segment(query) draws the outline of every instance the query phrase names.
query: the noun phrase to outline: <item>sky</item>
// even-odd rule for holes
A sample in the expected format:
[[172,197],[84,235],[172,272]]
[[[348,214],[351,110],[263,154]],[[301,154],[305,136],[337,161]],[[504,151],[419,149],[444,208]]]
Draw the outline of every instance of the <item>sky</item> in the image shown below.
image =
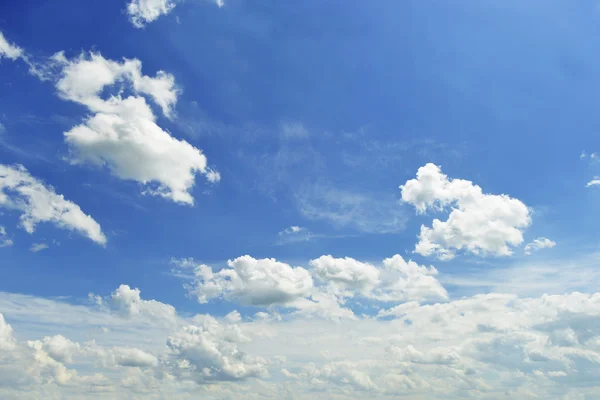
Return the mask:
[[302,2],[255,0],[25,0],[0,4],[0,399],[238,399],[429,399],[596,399],[600,397],[600,239],[597,222],[600,217],[600,113],[600,40],[600,5],[594,0],[573,2],[540,0],[376,1],[306,0]]

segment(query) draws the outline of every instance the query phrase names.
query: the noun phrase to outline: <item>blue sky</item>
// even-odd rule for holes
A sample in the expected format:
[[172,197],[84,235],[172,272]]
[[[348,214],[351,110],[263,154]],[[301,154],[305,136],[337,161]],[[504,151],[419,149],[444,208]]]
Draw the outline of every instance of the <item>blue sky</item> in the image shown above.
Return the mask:
[[[177,310],[178,326],[195,314],[211,315],[228,327],[225,315],[237,309],[256,338],[253,314],[263,311],[293,319],[277,329],[286,332],[303,321],[290,316],[313,308],[322,294],[336,299],[330,314],[347,311],[376,324],[376,312],[412,301],[450,305],[462,297],[499,293],[537,302],[544,293],[565,297],[575,291],[592,294],[597,288],[598,188],[592,181],[599,175],[598,148],[600,64],[600,9],[596,1],[377,1],[308,0],[300,2],[233,0],[153,0],[53,1],[29,0],[0,5],[0,30],[7,45],[22,52],[13,57],[0,46],[0,165],[22,165],[33,179],[79,207],[100,226],[107,244],[90,239],[90,226],[39,219],[34,231],[28,233],[19,219],[25,212],[19,196],[0,205],[0,222],[11,244],[0,248],[0,313],[26,340],[57,334],[50,327],[68,323],[59,319],[37,326],[13,304],[38,301],[53,309],[87,306],[93,315],[119,315],[118,288],[123,284]],[[163,139],[183,143],[169,155],[153,155],[136,161],[137,143],[86,146],[86,132],[76,138],[68,134],[103,113],[126,117],[123,100],[129,96],[147,104]],[[289,273],[296,289],[282,295],[285,284],[277,281],[238,289],[200,271],[203,263],[215,272],[259,268]],[[404,286],[400,298],[383,279],[396,279],[381,261],[396,254],[437,271],[407,268],[429,292],[416,294]],[[113,62],[125,71],[85,99],[71,95],[100,76],[94,73],[77,81],[68,71],[87,61]],[[171,186],[182,183],[187,172],[193,181],[184,187],[191,201],[177,201]],[[131,4],[166,8],[151,17],[135,17]],[[393,392],[374,381],[359,387],[385,397]],[[169,86],[158,93],[135,86],[145,79]],[[416,174],[420,170],[440,180],[434,191]],[[275,259],[281,264],[230,262],[247,254],[254,260]],[[417,244],[429,240],[438,251],[414,251]],[[304,297],[305,278],[321,290]],[[435,227],[434,218],[444,225],[427,236],[420,227]],[[532,390],[539,382],[526,381],[513,390]],[[100,295],[104,302],[89,305],[88,292]],[[165,179],[122,178],[131,172]],[[140,70],[132,73],[125,60],[139,60]],[[525,252],[528,243],[545,243],[537,251]],[[110,95],[119,100],[113,113],[106,102]],[[213,296],[206,282],[225,286]],[[186,163],[204,162],[208,164],[190,172]],[[164,109],[156,99],[176,96]],[[72,328],[73,339],[92,338]],[[336,380],[341,398],[352,398]],[[281,299],[261,304],[261,298],[278,295]],[[210,171],[218,171],[219,182],[210,182]],[[174,399],[190,394],[179,386]],[[353,284],[340,280],[346,273],[354,277]],[[338,261],[314,261],[328,254]],[[158,346],[150,351],[163,362]],[[547,381],[548,396],[558,395]],[[307,377],[295,371],[295,383]],[[569,384],[559,394],[570,397]],[[202,391],[206,382],[195,380]],[[594,347],[581,341],[581,349]]]

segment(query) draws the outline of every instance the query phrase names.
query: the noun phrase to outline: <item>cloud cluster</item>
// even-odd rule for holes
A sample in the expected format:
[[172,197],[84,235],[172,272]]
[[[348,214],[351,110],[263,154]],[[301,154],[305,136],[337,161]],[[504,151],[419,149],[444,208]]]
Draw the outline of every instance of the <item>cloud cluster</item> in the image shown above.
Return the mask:
[[446,222],[435,218],[431,227],[422,226],[415,252],[424,256],[435,256],[442,260],[452,259],[458,250],[478,255],[508,256],[512,254],[512,247],[520,245],[523,241],[522,231],[531,224],[530,210],[523,202],[503,194],[499,195],[485,194],[480,187],[467,180],[457,179],[449,179],[447,175],[443,174],[439,166],[430,163],[418,169],[416,179],[411,179],[401,186],[402,200],[413,205],[419,215],[429,211],[450,211]]
[[361,298],[368,301],[394,302],[416,300],[442,300],[448,298],[448,294],[437,279],[437,270],[433,267],[421,266],[412,261],[405,261],[399,254],[384,260],[382,265],[378,267],[349,258],[334,258],[329,254],[309,262],[310,269],[299,266],[294,267],[274,259],[256,259],[249,256],[243,256],[228,262],[227,267],[215,272],[210,266],[195,263],[189,259],[172,261],[181,268],[194,268],[194,280],[185,286],[189,294],[203,304],[215,299],[222,299],[232,303],[248,306],[291,309],[300,314],[336,319],[343,318],[355,318],[354,312],[346,305],[349,299]]
[[104,246],[107,240],[98,223],[90,216],[85,214],[77,204],[67,200],[63,196],[56,193],[53,188],[45,185],[34,177],[21,165],[12,166],[0,165],[0,206],[21,212],[20,220],[21,226],[29,233],[34,233],[37,223],[44,222],[50,222],[60,228],[77,232]]
[[[71,163],[88,163],[99,166],[106,166],[117,178],[136,181],[145,186],[144,193],[164,197],[179,203],[193,204],[194,200],[190,192],[195,184],[196,173],[204,174],[209,182],[220,181],[220,174],[208,167],[206,158],[201,151],[183,140],[178,140],[157,125],[155,115],[143,95],[149,96],[161,109],[165,117],[173,117],[173,108],[177,101],[179,90],[172,75],[161,71],[153,78],[141,74],[141,61],[125,59],[121,62],[107,60],[99,54],[82,55],[74,60],[68,60],[60,53],[54,56],[54,62],[61,67],[61,77],[55,84],[60,97],[86,106],[92,114],[85,122],[65,133],[65,139],[71,150]],[[119,94],[101,98],[103,91],[115,85],[121,85]],[[128,90],[133,93],[123,97],[122,92]]]
[[[0,394],[7,399],[28,398],[28,394],[42,392],[56,397],[85,398],[93,395],[102,398],[128,397],[151,398],[157,393],[170,398],[195,398],[222,399],[237,393],[250,393],[250,398],[286,398],[286,393],[299,399],[324,398],[429,398],[433,399],[568,398],[576,393],[592,398],[599,394],[594,383],[600,378],[600,294],[575,293],[524,298],[511,294],[492,293],[435,303],[408,302],[381,309],[377,316],[363,316],[335,321],[310,318],[300,313],[286,319],[254,317],[234,311],[221,318],[208,315],[187,316],[148,312],[147,304],[159,304],[162,309],[174,309],[167,304],[140,298],[138,290],[121,285],[113,294],[104,298],[125,306],[73,305],[60,301],[4,293],[0,295],[0,378]],[[375,282],[358,284],[350,276],[364,276],[364,267],[345,259],[339,260],[348,264],[349,275],[328,267],[322,273],[328,279],[363,292]]]
[[13,241],[12,240],[8,235],[5,227],[4,226],[0,226],[0,248],[4,247],[8,247],[13,245]]

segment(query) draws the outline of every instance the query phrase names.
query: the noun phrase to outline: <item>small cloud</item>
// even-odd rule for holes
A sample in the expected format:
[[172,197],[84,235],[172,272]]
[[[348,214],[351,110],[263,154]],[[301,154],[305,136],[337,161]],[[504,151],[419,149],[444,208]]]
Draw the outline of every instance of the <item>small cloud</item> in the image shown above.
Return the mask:
[[0,248],[12,246],[14,244],[12,240],[8,237],[7,232],[4,226],[0,226]]
[[36,243],[38,244],[34,244],[30,247],[30,251],[36,253],[49,248],[49,247],[47,244],[43,243]]
[[220,8],[224,7],[225,3],[224,4],[224,0],[216,0],[216,5]]
[[524,249],[525,255],[530,255],[534,252],[545,248],[552,248],[556,246],[556,242],[544,237],[540,237],[527,244]]
[[306,229],[298,226],[296,226],[294,225],[287,228],[280,232],[279,233],[280,236],[284,235],[288,235],[298,233],[305,230]]
[[586,184],[586,187],[590,187],[598,185],[600,185],[600,177],[594,177],[594,179],[590,181]]
[[283,230],[278,233],[278,244],[286,244],[295,242],[308,241],[312,239],[313,235],[305,228],[296,225],[292,225]]

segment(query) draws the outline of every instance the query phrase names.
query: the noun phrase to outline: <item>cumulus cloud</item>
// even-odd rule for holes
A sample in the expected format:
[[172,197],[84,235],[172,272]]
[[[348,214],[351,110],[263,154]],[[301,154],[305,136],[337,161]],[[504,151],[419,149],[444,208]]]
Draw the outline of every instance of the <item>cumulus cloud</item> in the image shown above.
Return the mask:
[[227,262],[228,268],[215,272],[207,265],[198,265],[195,271],[196,279],[194,284],[188,287],[190,294],[197,296],[199,303],[205,303],[214,298],[220,298],[246,305],[264,306],[275,305],[283,305],[308,295],[313,287],[313,281],[309,272],[301,267],[293,267],[287,264],[271,259],[255,259],[249,256],[243,256]]
[[[73,164],[88,163],[98,166],[106,166],[117,178],[136,181],[145,186],[143,193],[167,198],[179,203],[190,204],[195,203],[190,191],[194,186],[196,173],[204,174],[210,183],[220,181],[220,174],[207,166],[207,159],[201,151],[183,140],[178,140],[157,125],[155,115],[143,95],[149,96],[161,109],[165,116],[173,118],[179,90],[172,75],[160,70],[154,78],[141,74],[141,61],[125,59],[121,62],[107,60],[99,54],[82,55],[74,60],[68,60],[60,53],[54,56],[55,63],[62,68],[61,77],[55,84],[60,97],[86,106],[92,114],[85,122],[65,133],[65,139],[71,150],[71,160]],[[134,94],[124,97],[120,93],[104,99],[100,96],[104,90],[117,84],[121,84],[121,91],[128,89]]]
[[15,45],[8,42],[0,30],[0,60],[4,57],[8,58],[12,60],[15,60],[23,56],[23,50],[19,47]]
[[419,215],[429,211],[450,211],[447,221],[434,219],[431,227],[422,226],[415,252],[424,256],[435,256],[440,259],[445,260],[455,257],[457,251],[480,255],[508,256],[512,254],[512,247],[520,245],[523,241],[522,231],[531,224],[530,210],[523,202],[503,194],[499,195],[485,194],[480,187],[467,180],[457,179],[449,179],[438,166],[430,163],[418,169],[416,179],[409,180],[401,187],[403,201],[413,205]]
[[8,235],[6,230],[4,226],[0,226],[0,248],[4,247],[8,247],[13,245],[13,241],[12,240]]
[[188,325],[168,338],[167,345],[180,360],[185,360],[177,372],[180,378],[193,380],[201,383],[206,382],[228,380],[236,380],[267,375],[267,371],[264,361],[259,359],[250,357],[238,349],[238,344],[245,340],[236,326],[225,325],[221,324],[214,318],[210,316],[202,316],[200,325]]
[[532,253],[545,248],[552,248],[556,246],[556,242],[544,237],[540,237],[535,239],[531,242],[526,245],[524,249],[524,253],[527,255],[531,255]]
[[448,294],[436,277],[438,271],[433,267],[420,266],[412,260],[406,261],[399,255],[383,260],[382,265],[378,268],[368,263],[361,262],[348,257],[342,258],[334,258],[329,255],[311,261],[312,271],[319,279],[343,291],[351,289],[345,296],[352,296],[356,294],[366,298],[376,299],[382,301],[402,301],[436,299],[446,299]]
[[50,222],[60,228],[77,232],[102,245],[106,244],[106,238],[102,231],[100,226],[91,216],[84,214],[80,207],[71,201],[65,200],[64,196],[56,193],[53,188],[45,185],[40,181],[30,175],[28,171],[21,165],[12,166],[0,165],[0,206],[21,212],[20,222],[22,227],[29,233],[34,233],[37,223],[44,222]]
[[110,296],[109,301],[114,308],[123,316],[128,318],[132,318],[139,315],[148,316],[169,321],[174,321],[176,314],[174,307],[154,300],[143,300],[140,295],[141,291],[137,288],[132,288],[128,285],[120,285]]
[[127,5],[127,11],[133,25],[137,28],[142,28],[147,24],[154,21],[162,15],[165,15],[171,12],[175,6],[175,2],[172,0],[131,0]]

